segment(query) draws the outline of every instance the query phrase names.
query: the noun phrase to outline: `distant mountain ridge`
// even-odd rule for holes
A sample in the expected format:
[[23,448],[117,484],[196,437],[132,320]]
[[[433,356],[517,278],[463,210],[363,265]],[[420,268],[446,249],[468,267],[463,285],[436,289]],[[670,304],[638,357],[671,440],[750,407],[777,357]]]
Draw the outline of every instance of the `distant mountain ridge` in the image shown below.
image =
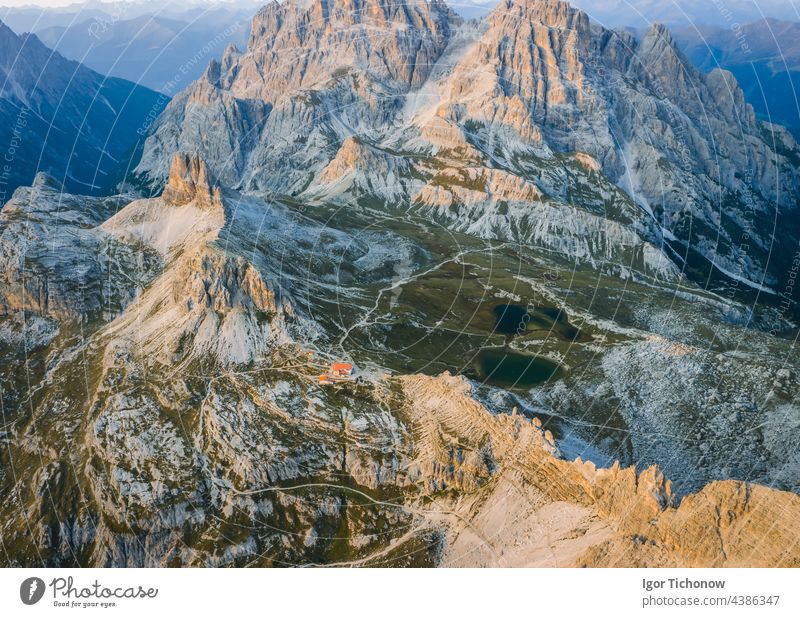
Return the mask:
[[34,35],[18,36],[0,22],[0,145],[5,154],[0,201],[4,204],[17,186],[30,184],[37,171],[47,171],[72,191],[88,195],[106,191],[117,183],[134,153],[135,147],[140,138],[136,131],[145,126],[149,117],[157,115],[169,99],[150,90],[117,78],[107,78],[49,49]]
[[721,67],[732,72],[741,86],[747,99],[762,119],[786,126],[796,137],[800,135],[800,23],[768,19],[743,25],[737,30],[707,26],[676,28],[674,35],[682,50],[693,63],[705,72]]
[[264,3],[259,0],[132,0],[84,0],[61,6],[38,6],[34,4],[23,6],[0,6],[0,19],[13,30],[19,34],[26,32],[36,32],[53,27],[68,27],[90,19],[96,19],[108,23],[133,19],[144,16],[151,16],[188,22],[204,15],[225,13],[242,17],[249,17]]
[[112,21],[102,18],[93,18],[67,26],[54,26],[37,31],[37,35],[48,45],[65,56],[82,62],[98,72],[126,79],[172,96],[201,75],[209,60],[220,56],[228,44],[243,45],[248,37],[250,15],[238,14],[223,10],[209,10],[190,20],[148,15]]

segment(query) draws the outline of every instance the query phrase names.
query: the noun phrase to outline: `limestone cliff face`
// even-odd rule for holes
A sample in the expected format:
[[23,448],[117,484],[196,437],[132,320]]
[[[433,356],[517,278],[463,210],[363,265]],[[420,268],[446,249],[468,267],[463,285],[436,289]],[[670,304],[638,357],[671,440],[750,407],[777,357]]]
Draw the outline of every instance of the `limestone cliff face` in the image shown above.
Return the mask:
[[[567,204],[595,214],[608,200],[627,201],[625,221],[609,213],[603,217],[632,228],[638,240],[603,253],[619,260],[632,253],[662,253],[655,261],[671,260],[694,280],[735,280],[754,290],[773,291],[785,285],[792,251],[768,248],[797,245],[795,226],[800,182],[797,145],[787,131],[758,121],[732,76],[720,70],[701,75],[680,53],[666,28],[656,24],[639,40],[626,33],[606,30],[562,0],[503,0],[482,23],[464,23],[440,2],[399,3],[391,0],[294,0],[267,5],[254,19],[247,51],[227,50],[221,62],[211,64],[205,76],[175,100],[153,126],[134,176],[159,190],[167,176],[170,157],[175,150],[199,152],[221,182],[241,189],[325,200],[372,199],[430,205],[481,204],[447,218],[455,228],[502,239],[546,214],[528,192],[513,189],[508,197],[487,185],[468,191],[436,188],[434,166],[484,167],[483,176],[502,170],[534,185],[554,203]],[[348,165],[362,170],[341,183],[343,157],[358,154],[365,158]],[[607,240],[588,228],[576,244],[604,247]],[[593,194],[599,183],[620,188],[625,195]],[[587,257],[567,244],[556,249],[594,263],[601,255]],[[560,208],[550,210],[553,226],[564,227]],[[355,139],[365,147],[360,153],[342,147]],[[372,168],[368,162],[378,152],[383,163]],[[583,171],[576,173],[570,162],[577,161]],[[524,239],[539,245],[536,234]]]
[[654,519],[631,524],[623,519],[624,536],[611,539],[589,549],[579,560],[578,565],[595,567],[671,567],[796,567],[800,560],[796,544],[787,540],[788,535],[797,534],[796,518],[800,502],[795,494],[774,491],[762,486],[732,481],[721,481],[710,484],[698,493],[687,496],[678,506],[661,511]]
[[[240,254],[229,234],[223,247],[216,243],[220,232],[231,233],[222,191],[198,156],[177,153],[172,159],[171,172],[161,198],[135,200],[120,208],[121,196],[107,199],[72,196],[42,174],[31,188],[19,189],[0,214],[0,254],[5,264],[0,292],[0,314],[22,325],[30,315],[67,323],[108,321],[108,334],[128,342],[135,340],[139,351],[170,360],[188,354],[195,340],[199,350],[225,362],[247,362],[287,337],[282,318],[295,315],[291,303]],[[239,230],[242,236],[252,230]]]
[[139,287],[149,280],[158,264],[153,255],[139,254],[129,246],[115,242],[97,231],[96,226],[119,207],[119,199],[84,197],[65,194],[58,182],[40,172],[31,187],[19,188],[0,213],[0,315],[23,322],[26,314],[70,321],[113,316],[128,304],[136,294]]
[[356,137],[348,137],[341,144],[334,157],[321,171],[317,177],[317,190],[325,199],[334,194],[378,193],[389,199],[402,200],[410,189],[411,182],[408,177],[411,166],[405,159],[374,148],[366,144]]
[[386,163],[386,159],[376,154],[356,137],[350,137],[343,142],[335,157],[320,174],[320,179],[324,182],[334,182],[353,173],[365,174],[373,170],[378,173],[385,174],[390,171],[390,165]]
[[[562,128],[567,130],[569,118],[556,119],[561,107],[583,103],[587,94],[584,89],[585,62],[592,43],[592,35],[587,15],[560,1],[529,1],[507,0],[500,3],[487,19],[488,27],[476,49],[455,69],[450,101],[466,100],[481,106],[492,103],[479,95],[491,93],[487,87],[491,82],[493,93],[499,96],[493,107],[482,110],[493,113],[487,119],[492,122],[517,124],[529,137],[537,136],[530,128],[536,125],[564,123]],[[476,97],[474,89],[476,85],[486,89]]]
[[198,152],[213,171],[214,177],[227,186],[237,186],[246,168],[247,158],[258,141],[261,127],[270,112],[270,105],[257,100],[244,100],[238,99],[219,87],[219,65],[213,61],[204,76],[177,95],[153,124],[151,131],[158,135],[157,139],[148,139],[148,146],[138,166],[135,174],[137,183],[143,182],[150,186],[153,193],[159,194],[170,172],[171,161],[175,152]]
[[[266,354],[274,345],[289,339],[282,320],[295,314],[289,300],[243,256],[237,241],[232,239],[230,207],[226,205],[222,190],[207,170],[205,162],[195,155],[177,153],[173,157],[169,179],[160,198],[134,201],[102,225],[105,231],[124,241],[143,243],[163,256],[165,269],[127,312],[108,326],[104,333],[115,345],[132,346],[138,354],[148,354],[165,362],[183,360],[203,354],[225,364],[248,362]],[[223,244],[219,240],[220,233],[228,234]]]
[[389,124],[399,103],[397,97],[425,81],[430,69],[447,44],[452,28],[460,20],[442,2],[401,2],[394,0],[315,0],[311,2],[271,2],[254,17],[247,51],[242,54],[230,48],[220,63],[212,62],[205,76],[171,104],[154,127],[135,174],[142,181],[159,187],[166,174],[164,158],[166,151],[186,150],[199,152],[212,167],[214,174],[229,185],[290,191],[295,184],[307,184],[307,179],[296,170],[310,168],[320,171],[338,144],[330,137],[340,132],[340,126]]
[[436,170],[430,181],[414,197],[414,201],[430,206],[449,207],[455,204],[475,205],[479,203],[489,207],[492,202],[527,202],[542,201],[545,197],[543,192],[535,185],[516,175],[497,169],[488,170],[482,167],[455,167]]
[[460,20],[443,2],[380,0],[316,0],[311,2],[271,2],[253,18],[248,49],[251,53],[233,67],[224,83],[237,95],[272,100],[283,93],[326,80],[339,68],[355,67],[379,78],[385,78],[410,86],[422,84],[434,62],[445,47],[453,24]]
[[[540,151],[585,152],[599,162],[606,177],[621,185],[646,210],[653,212],[653,221],[684,245],[680,252],[699,253],[728,271],[745,272],[744,278],[758,286],[762,279],[776,283],[786,263],[772,263],[762,249],[773,237],[772,225],[761,226],[749,254],[744,256],[734,247],[746,233],[741,211],[751,209],[754,228],[760,220],[777,217],[772,204],[779,204],[778,218],[788,223],[796,209],[798,178],[794,144],[786,147],[787,132],[761,125],[732,76],[720,70],[705,76],[692,67],[679,51],[666,28],[655,24],[638,43],[628,36],[590,25],[585,14],[560,1],[533,2],[510,0],[499,5],[487,20],[488,26],[478,45],[471,49],[456,66],[445,86],[446,96],[437,113],[458,125],[479,124],[478,139],[498,141],[504,127],[513,130],[517,137],[502,137],[508,163],[526,143]],[[721,239],[713,248],[707,239],[712,230],[720,230]]]

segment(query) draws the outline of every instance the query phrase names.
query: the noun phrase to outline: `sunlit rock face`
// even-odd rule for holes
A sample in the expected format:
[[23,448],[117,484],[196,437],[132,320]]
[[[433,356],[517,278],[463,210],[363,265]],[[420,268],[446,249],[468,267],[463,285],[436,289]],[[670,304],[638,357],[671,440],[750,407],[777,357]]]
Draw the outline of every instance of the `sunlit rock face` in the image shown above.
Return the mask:
[[[784,287],[790,262],[785,251],[769,252],[773,237],[782,245],[797,241],[791,222],[796,215],[800,177],[796,166],[797,146],[788,131],[758,121],[732,76],[723,70],[705,75],[694,69],[679,51],[666,27],[656,24],[640,39],[591,23],[586,14],[561,1],[506,0],[481,22],[463,22],[442,3],[338,2],[338,1],[270,3],[254,19],[248,50],[228,49],[220,63],[212,62],[205,75],[172,103],[152,128],[134,178],[159,190],[168,174],[173,151],[198,152],[224,184],[251,191],[340,199],[367,193],[394,202],[453,206],[448,218],[457,227],[488,235],[507,227],[497,216],[508,204],[533,202],[531,190],[491,191],[487,184],[468,182],[467,192],[426,182],[437,175],[435,167],[469,165],[488,179],[502,170],[534,184],[544,197],[594,212],[604,207],[603,219],[633,221],[641,241],[667,246],[664,257],[695,279],[732,279],[753,290]],[[625,192],[617,195],[605,188],[595,195],[568,200],[565,162],[577,162],[582,173],[575,183],[597,190],[598,180]],[[524,228],[524,219],[542,218],[523,206],[501,216]],[[619,205],[609,209],[603,205],[613,198]]]
[[208,207],[221,207],[221,192],[218,186],[213,186],[208,175],[204,161],[200,158],[178,153],[173,158],[170,171],[170,176],[162,194],[164,201],[179,206],[184,205],[192,201],[196,201],[198,205]]
[[[229,72],[223,83],[237,95],[258,97],[267,100],[277,95],[330,78],[331,69],[355,66],[375,77],[391,80],[409,86],[420,86],[428,76],[431,67],[446,46],[452,27],[460,21],[443,2],[402,2],[395,0],[320,0],[308,2],[270,3],[254,17],[248,46],[249,56],[233,67],[234,76]],[[303,58],[302,62],[292,62],[290,54]],[[259,76],[264,85],[258,89]]]
[[161,155],[168,150],[199,151],[217,176],[229,184],[242,184],[247,188],[277,188],[284,191],[304,182],[303,174],[291,173],[291,166],[322,168],[322,160],[337,148],[338,125],[362,124],[364,128],[390,124],[404,92],[421,85],[448,42],[452,30],[461,20],[442,3],[375,0],[343,2],[326,1],[271,3],[254,16],[248,48],[243,54],[230,47],[220,63],[212,62],[204,77],[176,98],[176,102],[157,123],[136,173],[147,182],[159,184],[165,176],[166,164]]

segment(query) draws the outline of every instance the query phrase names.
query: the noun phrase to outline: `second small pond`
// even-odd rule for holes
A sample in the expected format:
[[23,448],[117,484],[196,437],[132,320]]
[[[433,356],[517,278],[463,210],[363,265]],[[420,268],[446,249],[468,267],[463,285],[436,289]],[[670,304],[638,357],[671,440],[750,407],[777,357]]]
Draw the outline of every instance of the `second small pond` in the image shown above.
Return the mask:
[[559,374],[560,370],[558,363],[540,356],[526,354],[512,350],[508,347],[485,348],[477,354],[476,360],[479,376],[481,380],[489,384],[505,388],[527,388],[544,383]]

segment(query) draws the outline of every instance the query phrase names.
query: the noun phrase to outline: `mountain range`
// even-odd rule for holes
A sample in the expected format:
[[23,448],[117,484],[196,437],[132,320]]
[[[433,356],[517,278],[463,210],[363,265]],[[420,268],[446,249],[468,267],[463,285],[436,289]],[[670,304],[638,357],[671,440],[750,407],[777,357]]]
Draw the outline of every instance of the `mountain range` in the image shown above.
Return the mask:
[[229,44],[243,45],[247,39],[250,18],[255,10],[235,10],[211,7],[201,12],[197,10],[169,17],[162,16],[162,11],[130,18],[101,16],[84,19],[79,15],[73,23],[36,29],[36,34],[46,44],[66,57],[77,60],[101,73],[126,79],[172,96],[200,76],[211,58],[218,57]]
[[[149,3],[85,3],[44,11],[30,8],[8,9],[1,15],[16,32],[33,31],[47,45],[68,58],[78,60],[100,73],[127,79],[172,96],[198,78],[211,58],[219,59],[224,49],[231,43],[240,48],[246,43],[250,19],[259,6],[248,1],[217,4]],[[785,7],[750,3],[712,7],[710,13],[696,12],[706,5],[674,6],[671,14],[663,3],[635,5],[639,13],[621,9],[621,5],[586,1],[576,5],[606,25],[624,27],[642,36],[651,21],[667,22],[679,46],[693,64],[705,72],[717,67],[731,71],[758,115],[790,129],[797,137],[796,72],[792,63],[797,21],[780,21],[775,14],[790,19],[798,17]],[[464,18],[485,17],[497,3],[455,2],[451,7]]]
[[[731,0],[707,2],[694,2],[690,0],[671,0],[667,2],[660,0],[576,0],[571,4],[587,13],[590,17],[608,28],[645,28],[656,22],[664,23],[670,26],[702,25],[728,29],[734,26],[769,18],[792,21],[798,21],[800,17],[800,8],[794,0]],[[487,14],[498,4],[498,0],[458,0],[452,5],[458,12],[469,17]]]
[[232,45],[142,130],[144,141],[113,195],[81,196],[44,172],[16,191],[0,212],[0,383],[4,413],[0,473],[1,560],[7,565],[176,566],[316,565],[365,566],[799,566],[800,480],[796,281],[800,149],[788,129],[759,118],[730,71],[695,69],[664,25],[653,25],[642,37],[606,28],[561,0],[502,0],[484,20],[465,20],[440,0],[289,0],[267,4],[254,15],[245,49]]
[[[525,208],[499,213],[497,204],[532,196],[573,205],[560,177],[571,164],[577,184],[592,187],[591,173],[599,173],[610,184],[576,206],[599,230],[623,221],[636,235],[629,246],[652,272],[675,266],[696,280],[720,285],[727,279],[766,295],[785,285],[791,251],[770,251],[771,244],[796,245],[798,181],[794,138],[782,127],[760,123],[730,73],[719,69],[703,75],[687,61],[664,26],[654,26],[641,40],[592,25],[585,14],[551,3],[502,3],[482,25],[465,24],[443,4],[382,9],[377,19],[381,41],[369,33],[373,18],[360,18],[365,8],[357,2],[351,14],[327,14],[324,3],[304,7],[270,4],[255,16],[247,53],[229,47],[220,63],[212,62],[203,78],[176,97],[155,123],[133,176],[138,185],[162,186],[172,151],[197,152],[221,181],[237,188],[332,199],[347,185],[347,199],[360,192],[435,208],[434,212],[461,227],[495,238],[498,225],[507,224],[506,236],[521,228],[524,240],[549,245],[565,242],[565,230],[538,229]],[[283,23],[335,23],[336,32],[292,30]],[[505,190],[486,203],[479,189],[498,181]],[[377,162],[389,173],[376,180],[360,177]],[[540,180],[511,187],[508,179],[493,179],[504,172],[520,181],[539,174]],[[592,259],[589,248],[577,241],[572,257]],[[480,193],[471,199],[459,196],[458,191],[475,183]],[[613,186],[624,187],[628,197],[620,203],[613,195]],[[291,59],[299,54],[315,61],[296,65]],[[743,236],[758,238],[744,251]],[[508,22],[520,25],[519,34],[509,33]],[[470,179],[458,180],[468,162]],[[394,23],[407,24],[407,30],[394,30]],[[619,247],[608,246],[607,258]]]
[[211,14],[244,17],[257,11],[261,4],[258,0],[189,0],[185,1],[165,0],[157,2],[150,0],[83,0],[60,6],[44,6],[33,4],[17,6],[0,6],[0,18],[16,33],[35,32],[54,27],[69,27],[87,20],[94,19],[108,24],[144,16],[150,16],[187,22],[191,22]]
[[746,100],[751,103],[760,118],[785,126],[796,136],[800,133],[800,49],[797,44],[800,33],[800,23],[768,19],[745,24],[736,30],[705,26],[680,28],[675,30],[674,35],[684,53],[700,70],[709,71],[719,66],[732,72],[744,93]]
[[45,171],[58,178],[70,190],[83,194],[92,194],[108,190],[120,182],[141,138],[135,130],[145,127],[149,117],[157,115],[169,100],[155,92],[120,79],[105,77],[50,50],[34,35],[18,36],[0,22],[0,146],[4,154],[0,188],[0,200],[6,201],[17,186],[31,183],[37,171]]

